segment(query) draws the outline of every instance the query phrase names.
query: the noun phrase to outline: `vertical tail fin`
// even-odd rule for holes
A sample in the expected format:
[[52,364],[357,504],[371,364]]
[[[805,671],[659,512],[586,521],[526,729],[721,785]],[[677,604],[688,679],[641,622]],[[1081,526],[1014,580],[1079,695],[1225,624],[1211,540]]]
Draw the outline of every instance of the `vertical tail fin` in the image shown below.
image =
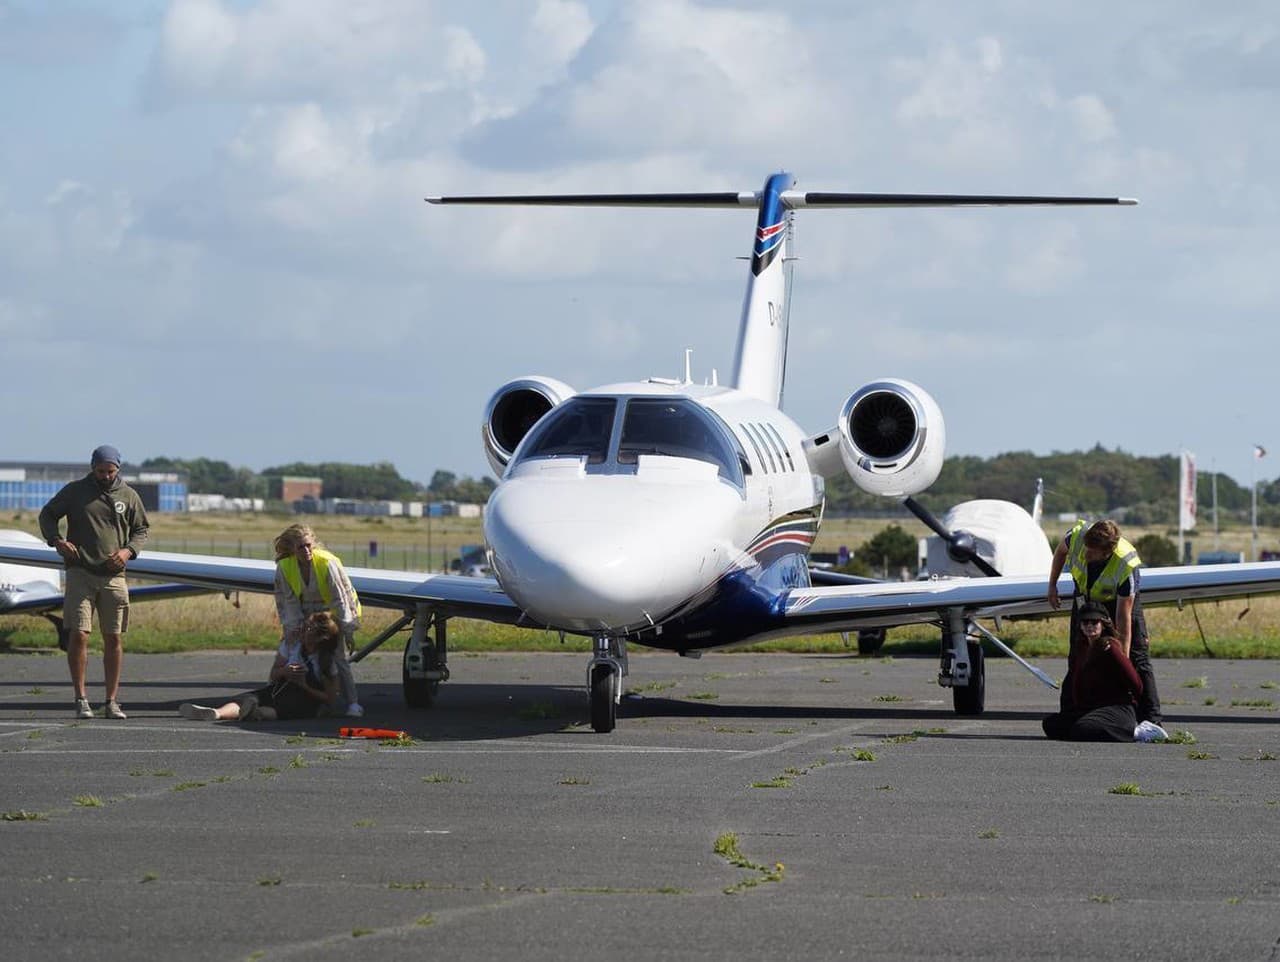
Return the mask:
[[755,236],[735,355],[732,386],[780,407],[784,387],[791,285],[792,212],[781,196],[794,185],[794,176],[784,172],[769,176],[760,195]]

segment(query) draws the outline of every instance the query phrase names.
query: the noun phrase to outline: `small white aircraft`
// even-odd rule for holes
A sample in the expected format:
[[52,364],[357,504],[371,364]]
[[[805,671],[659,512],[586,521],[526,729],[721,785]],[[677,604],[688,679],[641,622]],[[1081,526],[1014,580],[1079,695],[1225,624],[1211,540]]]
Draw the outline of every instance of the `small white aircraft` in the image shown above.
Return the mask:
[[[62,617],[64,597],[61,574],[48,572],[47,568],[23,564],[0,563],[0,615],[25,614],[45,617],[57,628],[60,649],[66,649],[67,639]],[[130,586],[131,601],[151,600],[206,593],[206,589],[188,584],[146,584]],[[25,547],[43,547],[43,541],[27,532],[14,529],[0,529],[0,547],[6,544]]]
[[[462,616],[591,636],[594,645],[586,672],[591,724],[600,733],[614,729],[630,642],[697,658],[701,651],[794,634],[872,630],[913,623],[934,623],[942,629],[940,684],[952,688],[955,710],[972,715],[984,710],[984,667],[979,635],[1004,647],[978,619],[1049,614],[1044,573],[1005,576],[979,552],[975,536],[937,521],[911,497],[933,484],[944,462],[945,432],[940,408],[923,388],[895,377],[872,380],[847,395],[831,428],[809,434],[781,411],[789,319],[791,221],[798,209],[848,208],[1132,204],[1124,198],[834,193],[795,190],[792,176],[778,172],[757,192],[430,197],[431,204],[496,204],[753,209],[757,221],[731,383],[694,384],[686,363],[685,376],[608,385],[581,392],[545,375],[516,378],[498,388],[485,408],[482,432],[486,455],[500,478],[483,519],[493,579],[349,568],[364,603],[401,609],[403,617],[363,648],[358,658],[412,623],[403,663],[403,688],[409,706],[430,706],[447,672],[447,619]],[[949,555],[988,577],[889,584],[827,574],[811,578],[807,558],[824,510],[824,480],[843,470],[864,490],[901,501],[946,541]],[[1144,604],[1280,591],[1280,563],[1153,570],[1142,580]],[[274,565],[269,562],[146,552],[130,564],[130,572],[226,590],[272,591]],[[54,566],[61,562],[50,549],[0,546],[0,558]],[[1074,593],[1068,577],[1058,588],[1064,598]]]

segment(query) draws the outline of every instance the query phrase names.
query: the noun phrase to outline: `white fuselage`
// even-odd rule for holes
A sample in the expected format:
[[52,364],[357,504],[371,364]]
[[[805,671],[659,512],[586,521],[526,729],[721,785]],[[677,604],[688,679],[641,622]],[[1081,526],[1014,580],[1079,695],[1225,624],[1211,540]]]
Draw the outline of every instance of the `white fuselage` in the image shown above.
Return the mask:
[[[803,431],[774,406],[731,388],[662,382],[606,385],[576,398],[617,398],[619,426],[629,399],[687,399],[714,413],[744,457],[734,472],[710,461],[666,452],[641,453],[628,459],[619,449],[623,429],[614,427],[608,457],[594,462],[586,456],[527,456],[528,443],[522,443],[487,507],[484,526],[495,574],[505,591],[532,617],[551,627],[573,632],[615,634],[652,627],[707,592],[728,573],[758,567],[760,554],[751,550],[773,521],[794,512],[812,512],[816,519],[823,497],[823,479],[811,473],[802,451]],[[778,536],[793,553],[805,554],[813,537],[809,535]]]

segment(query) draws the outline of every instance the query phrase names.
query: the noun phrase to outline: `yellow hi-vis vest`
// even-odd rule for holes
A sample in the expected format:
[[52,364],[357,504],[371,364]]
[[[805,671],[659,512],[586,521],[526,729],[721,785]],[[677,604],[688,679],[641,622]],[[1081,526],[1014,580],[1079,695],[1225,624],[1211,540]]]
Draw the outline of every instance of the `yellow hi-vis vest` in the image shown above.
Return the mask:
[[[324,604],[328,607],[332,605],[332,589],[329,571],[331,563],[340,561],[335,555],[325,549],[315,548],[312,553],[312,563],[318,589]],[[300,600],[304,589],[299,562],[295,556],[289,554],[278,562],[286,583]],[[358,596],[353,587],[352,592],[355,603],[355,616],[359,619],[362,615],[362,607]]]
[[1106,603],[1116,598],[1118,589],[1141,565],[1141,560],[1134,546],[1124,538],[1120,538],[1111,556],[1092,586],[1087,586],[1087,562],[1085,558],[1084,536],[1086,524],[1083,520],[1077,522],[1069,533],[1067,560],[1068,568],[1077,588],[1077,592],[1087,600]]

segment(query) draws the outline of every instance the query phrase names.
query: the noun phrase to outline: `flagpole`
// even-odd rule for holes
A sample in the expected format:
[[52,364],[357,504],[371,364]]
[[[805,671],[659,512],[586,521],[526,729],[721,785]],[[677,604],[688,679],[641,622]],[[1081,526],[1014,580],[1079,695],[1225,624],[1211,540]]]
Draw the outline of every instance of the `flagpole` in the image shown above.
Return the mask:
[[1263,448],[1259,445],[1255,445],[1253,456],[1251,460],[1252,467],[1251,476],[1251,545],[1252,553],[1251,560],[1256,562],[1258,557],[1257,546],[1257,462],[1262,455]]
[[1216,553],[1219,549],[1218,504],[1217,493],[1216,460],[1212,460],[1211,465],[1212,493],[1213,507],[1214,535],[1214,549]]
[[1179,523],[1177,549],[1177,564],[1184,563],[1185,540],[1184,529],[1184,523],[1186,515],[1187,481],[1187,452],[1182,450],[1179,457],[1179,489],[1178,517]]

